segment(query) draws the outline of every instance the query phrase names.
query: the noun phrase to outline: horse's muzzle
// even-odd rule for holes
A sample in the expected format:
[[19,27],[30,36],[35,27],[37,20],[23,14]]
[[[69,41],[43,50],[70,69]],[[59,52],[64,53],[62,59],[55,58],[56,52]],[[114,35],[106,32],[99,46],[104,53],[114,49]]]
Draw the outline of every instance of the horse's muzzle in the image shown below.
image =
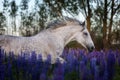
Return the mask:
[[94,46],[90,46],[86,48],[89,50],[87,51],[91,52],[96,48]]

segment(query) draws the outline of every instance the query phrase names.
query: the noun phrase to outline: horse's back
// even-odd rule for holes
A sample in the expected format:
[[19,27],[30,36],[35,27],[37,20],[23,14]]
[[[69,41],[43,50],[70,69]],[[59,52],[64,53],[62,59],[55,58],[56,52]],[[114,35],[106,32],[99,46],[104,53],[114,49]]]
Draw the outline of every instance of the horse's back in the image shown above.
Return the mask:
[[6,41],[5,37],[7,36],[3,35],[0,35],[0,44],[1,48],[5,43]]
[[0,47],[7,47],[7,46],[11,44],[9,43],[13,43],[17,41],[15,40],[19,37],[16,36],[6,35],[0,35]]
[[[34,49],[34,47],[36,47],[36,46],[34,46],[36,41],[35,40],[34,37],[20,37],[20,36],[11,36],[11,35],[0,35],[0,47],[3,48],[4,50],[8,52],[10,51],[13,51],[13,52],[18,53],[21,52],[23,50],[24,52],[25,50],[29,50],[29,51]],[[38,44],[36,43],[36,44]],[[31,49],[29,50],[29,49]]]

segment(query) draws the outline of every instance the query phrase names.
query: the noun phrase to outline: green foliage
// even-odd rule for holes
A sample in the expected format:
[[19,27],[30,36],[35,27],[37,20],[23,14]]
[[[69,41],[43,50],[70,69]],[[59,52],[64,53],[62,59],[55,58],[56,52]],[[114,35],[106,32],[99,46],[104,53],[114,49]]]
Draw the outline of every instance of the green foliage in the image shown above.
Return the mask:
[[6,17],[4,16],[2,12],[0,12],[0,35],[5,34],[6,21]]
[[7,12],[9,5],[9,1],[8,0],[4,0],[3,3],[3,12],[4,14],[6,10]]
[[[16,21],[16,16],[20,16],[21,17],[20,26],[20,33],[24,36],[30,36],[36,34],[40,31],[46,28],[46,22],[48,22],[57,18],[60,18],[64,16],[63,11],[67,12],[69,14],[74,17],[74,16],[80,12],[87,18],[90,18],[86,21],[88,21],[88,25],[86,26],[91,26],[90,29],[90,31],[95,33],[95,37],[99,37],[99,35],[101,39],[98,40],[102,40],[104,30],[103,27],[104,27],[103,24],[104,15],[107,14],[103,11],[105,11],[104,6],[104,0],[43,0],[41,3],[41,0],[34,0],[34,7],[31,12],[27,9],[29,9],[29,5],[27,4],[31,1],[29,0],[21,0],[20,4],[18,6],[16,3],[17,0],[12,0],[10,3],[9,0],[3,0],[3,13],[5,13],[4,15],[6,18],[5,20],[4,19],[4,17],[1,21],[3,20],[3,25],[8,16],[5,14],[9,14],[9,16],[10,16],[12,21],[11,20],[12,25],[8,27],[10,27],[15,28],[14,30],[16,30]],[[107,35],[109,35],[111,33],[108,33],[111,20],[112,20],[112,24],[111,37],[111,43],[116,36],[117,36],[117,40],[115,41],[118,41],[120,37],[119,38],[119,33],[117,33],[119,30],[120,23],[119,21],[120,15],[119,17],[120,7],[120,2],[117,0],[112,0],[114,1],[107,0],[107,11],[106,11],[108,15],[107,16],[106,21],[107,19],[107,23],[105,24],[107,28]],[[111,14],[112,10],[112,5],[113,7],[113,14]],[[113,16],[113,19],[111,19],[111,16]],[[106,36],[106,37],[107,38],[109,36]],[[115,3],[114,4],[114,5],[111,4]],[[31,30],[32,28],[33,32]],[[113,31],[116,30],[115,32]],[[9,8],[9,12],[8,10]],[[5,23],[6,24],[7,22]]]
[[48,11],[50,10],[47,10],[45,4],[40,4],[39,7],[39,12],[38,10],[39,18],[39,25],[42,31],[45,27],[45,22],[46,22],[49,15]]
[[21,10],[27,10],[28,8],[28,4],[29,0],[21,0],[21,5],[20,6]]
[[16,4],[15,0],[13,0],[10,5],[11,9],[10,8],[10,13],[11,17],[15,17],[17,12],[18,8]]
[[0,28],[2,28],[6,27],[5,20],[6,22],[6,19],[2,12],[0,12]]

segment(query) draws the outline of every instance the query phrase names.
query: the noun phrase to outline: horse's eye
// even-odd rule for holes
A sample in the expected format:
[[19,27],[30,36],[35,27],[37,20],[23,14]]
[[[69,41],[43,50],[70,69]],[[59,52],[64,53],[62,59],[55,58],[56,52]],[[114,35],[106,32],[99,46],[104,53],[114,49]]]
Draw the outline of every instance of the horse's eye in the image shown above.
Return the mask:
[[89,34],[85,32],[83,34],[86,36]]

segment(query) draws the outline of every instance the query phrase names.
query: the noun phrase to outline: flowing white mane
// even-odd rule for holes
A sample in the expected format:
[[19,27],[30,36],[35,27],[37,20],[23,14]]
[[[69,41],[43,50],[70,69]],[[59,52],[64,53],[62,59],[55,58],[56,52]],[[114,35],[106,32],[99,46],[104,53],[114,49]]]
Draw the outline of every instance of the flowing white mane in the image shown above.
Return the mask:
[[85,26],[82,24],[84,23],[74,18],[73,20],[73,18],[65,17],[63,18],[57,19],[48,23],[46,28],[49,29],[47,28],[53,29],[60,28],[58,27],[63,27],[69,25],[73,25],[71,24],[76,25]]

